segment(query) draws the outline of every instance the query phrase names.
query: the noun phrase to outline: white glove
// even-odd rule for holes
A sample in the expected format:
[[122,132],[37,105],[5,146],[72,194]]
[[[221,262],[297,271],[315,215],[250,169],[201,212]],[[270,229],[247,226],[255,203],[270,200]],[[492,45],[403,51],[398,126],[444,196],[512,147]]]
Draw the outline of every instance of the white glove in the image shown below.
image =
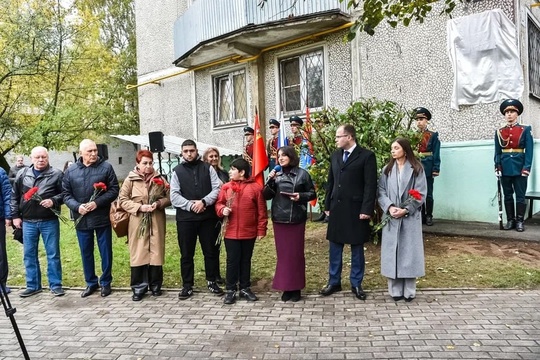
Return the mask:
[[502,175],[501,171],[497,170],[495,172],[496,177],[501,177]]

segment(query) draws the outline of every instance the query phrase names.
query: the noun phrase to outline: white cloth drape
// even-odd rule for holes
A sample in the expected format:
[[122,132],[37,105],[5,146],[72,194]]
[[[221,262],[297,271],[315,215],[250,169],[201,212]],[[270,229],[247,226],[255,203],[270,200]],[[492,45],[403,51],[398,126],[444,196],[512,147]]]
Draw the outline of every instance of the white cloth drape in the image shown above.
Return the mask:
[[518,51],[515,26],[499,8],[484,12],[450,20],[447,23],[447,50],[452,65],[454,76],[453,92],[450,106],[454,109],[459,110],[459,105],[470,105],[482,103],[488,103],[510,98],[521,98],[524,88],[523,75]]

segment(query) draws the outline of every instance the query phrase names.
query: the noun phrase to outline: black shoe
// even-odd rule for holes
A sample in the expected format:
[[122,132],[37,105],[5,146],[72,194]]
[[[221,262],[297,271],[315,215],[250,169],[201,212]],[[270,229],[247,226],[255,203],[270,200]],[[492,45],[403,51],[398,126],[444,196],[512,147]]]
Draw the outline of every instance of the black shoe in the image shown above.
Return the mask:
[[216,282],[208,281],[207,284],[207,286],[210,292],[218,296],[220,296],[224,294],[223,290],[218,286]]
[[405,302],[411,302],[416,298],[414,297],[406,297],[408,298],[404,298]]
[[224,304],[229,304],[227,305],[234,304],[236,301],[236,291],[232,290],[228,290],[224,298]]
[[141,301],[143,297],[143,295],[141,294],[133,294],[132,296],[132,300],[136,302]]
[[87,286],[86,289],[81,293],[81,297],[84,298],[89,296],[93,294],[98,289],[98,285],[96,284],[97,285]]
[[330,216],[328,216],[330,215],[326,216],[323,222],[326,223],[330,222],[329,221]]
[[183,287],[180,292],[178,296],[180,300],[185,300],[192,296],[193,295],[193,291],[192,287]]
[[50,290],[51,293],[55,296],[64,296],[65,294],[64,289],[63,291],[62,287],[58,287]]
[[366,300],[367,296],[365,292],[363,290],[361,286],[357,286],[359,287],[351,287],[351,290],[354,295],[355,293],[356,298],[360,299],[361,300]]
[[155,289],[157,290],[152,290],[151,292],[153,297],[154,296],[161,296],[163,293],[161,289]]
[[249,301],[257,301],[258,299],[258,297],[252,292],[250,288],[244,288],[246,289],[241,289],[239,293],[240,298],[244,298]]
[[395,302],[400,301],[404,299],[404,296],[394,296],[392,297]]
[[312,221],[314,222],[322,222],[326,219],[326,215],[323,211],[323,213],[321,213],[319,217],[316,219]]
[[515,226],[517,232],[524,232],[525,228],[524,227],[524,222],[519,220],[517,220]]
[[21,297],[23,297],[23,298],[32,296],[42,292],[42,289],[27,289],[18,295]]
[[301,290],[294,290],[296,291],[292,291],[291,300],[293,302],[298,302],[301,298]]
[[319,292],[320,295],[327,296],[334,294],[336,292],[342,291],[342,289],[341,285],[329,285],[331,284],[327,285],[322,289]]
[[504,230],[508,230],[515,229],[516,227],[516,223],[515,219],[509,219],[506,224],[503,228]]
[[290,300],[291,300],[292,296],[292,292],[290,291],[285,291],[282,293],[281,300],[285,302],[286,302]]
[[426,225],[428,226],[432,226],[433,224],[433,217],[431,216],[427,216],[426,219]]
[[101,291],[101,297],[106,297],[110,295],[112,291],[110,285],[104,285],[106,286],[102,286]]

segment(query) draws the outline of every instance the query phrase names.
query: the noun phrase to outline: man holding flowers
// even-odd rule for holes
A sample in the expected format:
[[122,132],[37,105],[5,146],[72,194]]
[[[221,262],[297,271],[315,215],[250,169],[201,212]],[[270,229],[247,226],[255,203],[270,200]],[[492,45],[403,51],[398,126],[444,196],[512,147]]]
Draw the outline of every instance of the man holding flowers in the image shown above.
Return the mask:
[[[81,297],[86,297],[92,294],[101,286],[101,296],[105,297],[111,294],[112,270],[112,229],[109,218],[110,205],[118,197],[119,187],[117,178],[112,166],[98,155],[96,143],[86,138],[80,144],[80,159],[66,170],[63,181],[63,195],[65,204],[74,212],[76,231],[82,258],[84,275],[87,287],[81,294]],[[95,272],[94,249],[94,232],[96,236],[101,259],[102,274],[99,280]]]
[[39,146],[32,149],[31,154],[32,165],[24,170],[20,171],[14,181],[11,196],[11,214],[13,225],[17,228],[23,228],[23,256],[26,275],[26,290],[19,294],[22,297],[28,297],[42,292],[41,274],[38,253],[39,236],[42,237],[47,257],[47,274],[51,293],[56,296],[65,295],[62,286],[62,274],[59,243],[60,235],[59,217],[60,213],[60,207],[63,202],[62,193],[62,183],[63,173],[58,169],[52,168],[49,163],[48,152],[46,148]]

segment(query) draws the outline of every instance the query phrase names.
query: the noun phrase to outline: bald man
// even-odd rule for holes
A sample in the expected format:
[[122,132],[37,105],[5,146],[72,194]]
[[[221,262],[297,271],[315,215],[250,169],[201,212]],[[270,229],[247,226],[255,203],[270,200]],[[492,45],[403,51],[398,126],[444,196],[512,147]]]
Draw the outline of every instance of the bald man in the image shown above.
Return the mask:
[[[47,273],[50,292],[55,296],[61,296],[65,294],[62,288],[62,273],[59,242],[60,238],[60,229],[59,220],[54,211],[59,211],[63,202],[62,191],[62,184],[63,172],[50,166],[48,152],[46,148],[39,146],[32,148],[31,157],[32,164],[29,168],[19,171],[14,181],[11,196],[11,215],[14,227],[23,229],[23,257],[26,275],[26,288],[19,296],[28,297],[42,292],[41,273],[38,252],[39,238],[42,237],[47,259]],[[33,186],[38,188],[37,193],[39,200],[31,199],[25,199],[25,195]]]
[[[64,174],[63,187],[64,202],[74,213],[75,221],[78,221],[76,231],[82,258],[84,274],[87,287],[81,294],[83,298],[91,295],[101,286],[101,296],[105,297],[111,294],[112,270],[112,230],[109,218],[110,205],[118,197],[119,187],[117,178],[112,166],[102,158],[98,156],[98,150],[95,142],[89,139],[85,139],[80,144],[79,151],[80,157],[77,162],[68,168]],[[99,281],[95,271],[94,248],[94,234],[95,234],[101,259],[102,274]],[[93,200],[94,184],[102,182],[106,185],[106,191],[100,191]]]

